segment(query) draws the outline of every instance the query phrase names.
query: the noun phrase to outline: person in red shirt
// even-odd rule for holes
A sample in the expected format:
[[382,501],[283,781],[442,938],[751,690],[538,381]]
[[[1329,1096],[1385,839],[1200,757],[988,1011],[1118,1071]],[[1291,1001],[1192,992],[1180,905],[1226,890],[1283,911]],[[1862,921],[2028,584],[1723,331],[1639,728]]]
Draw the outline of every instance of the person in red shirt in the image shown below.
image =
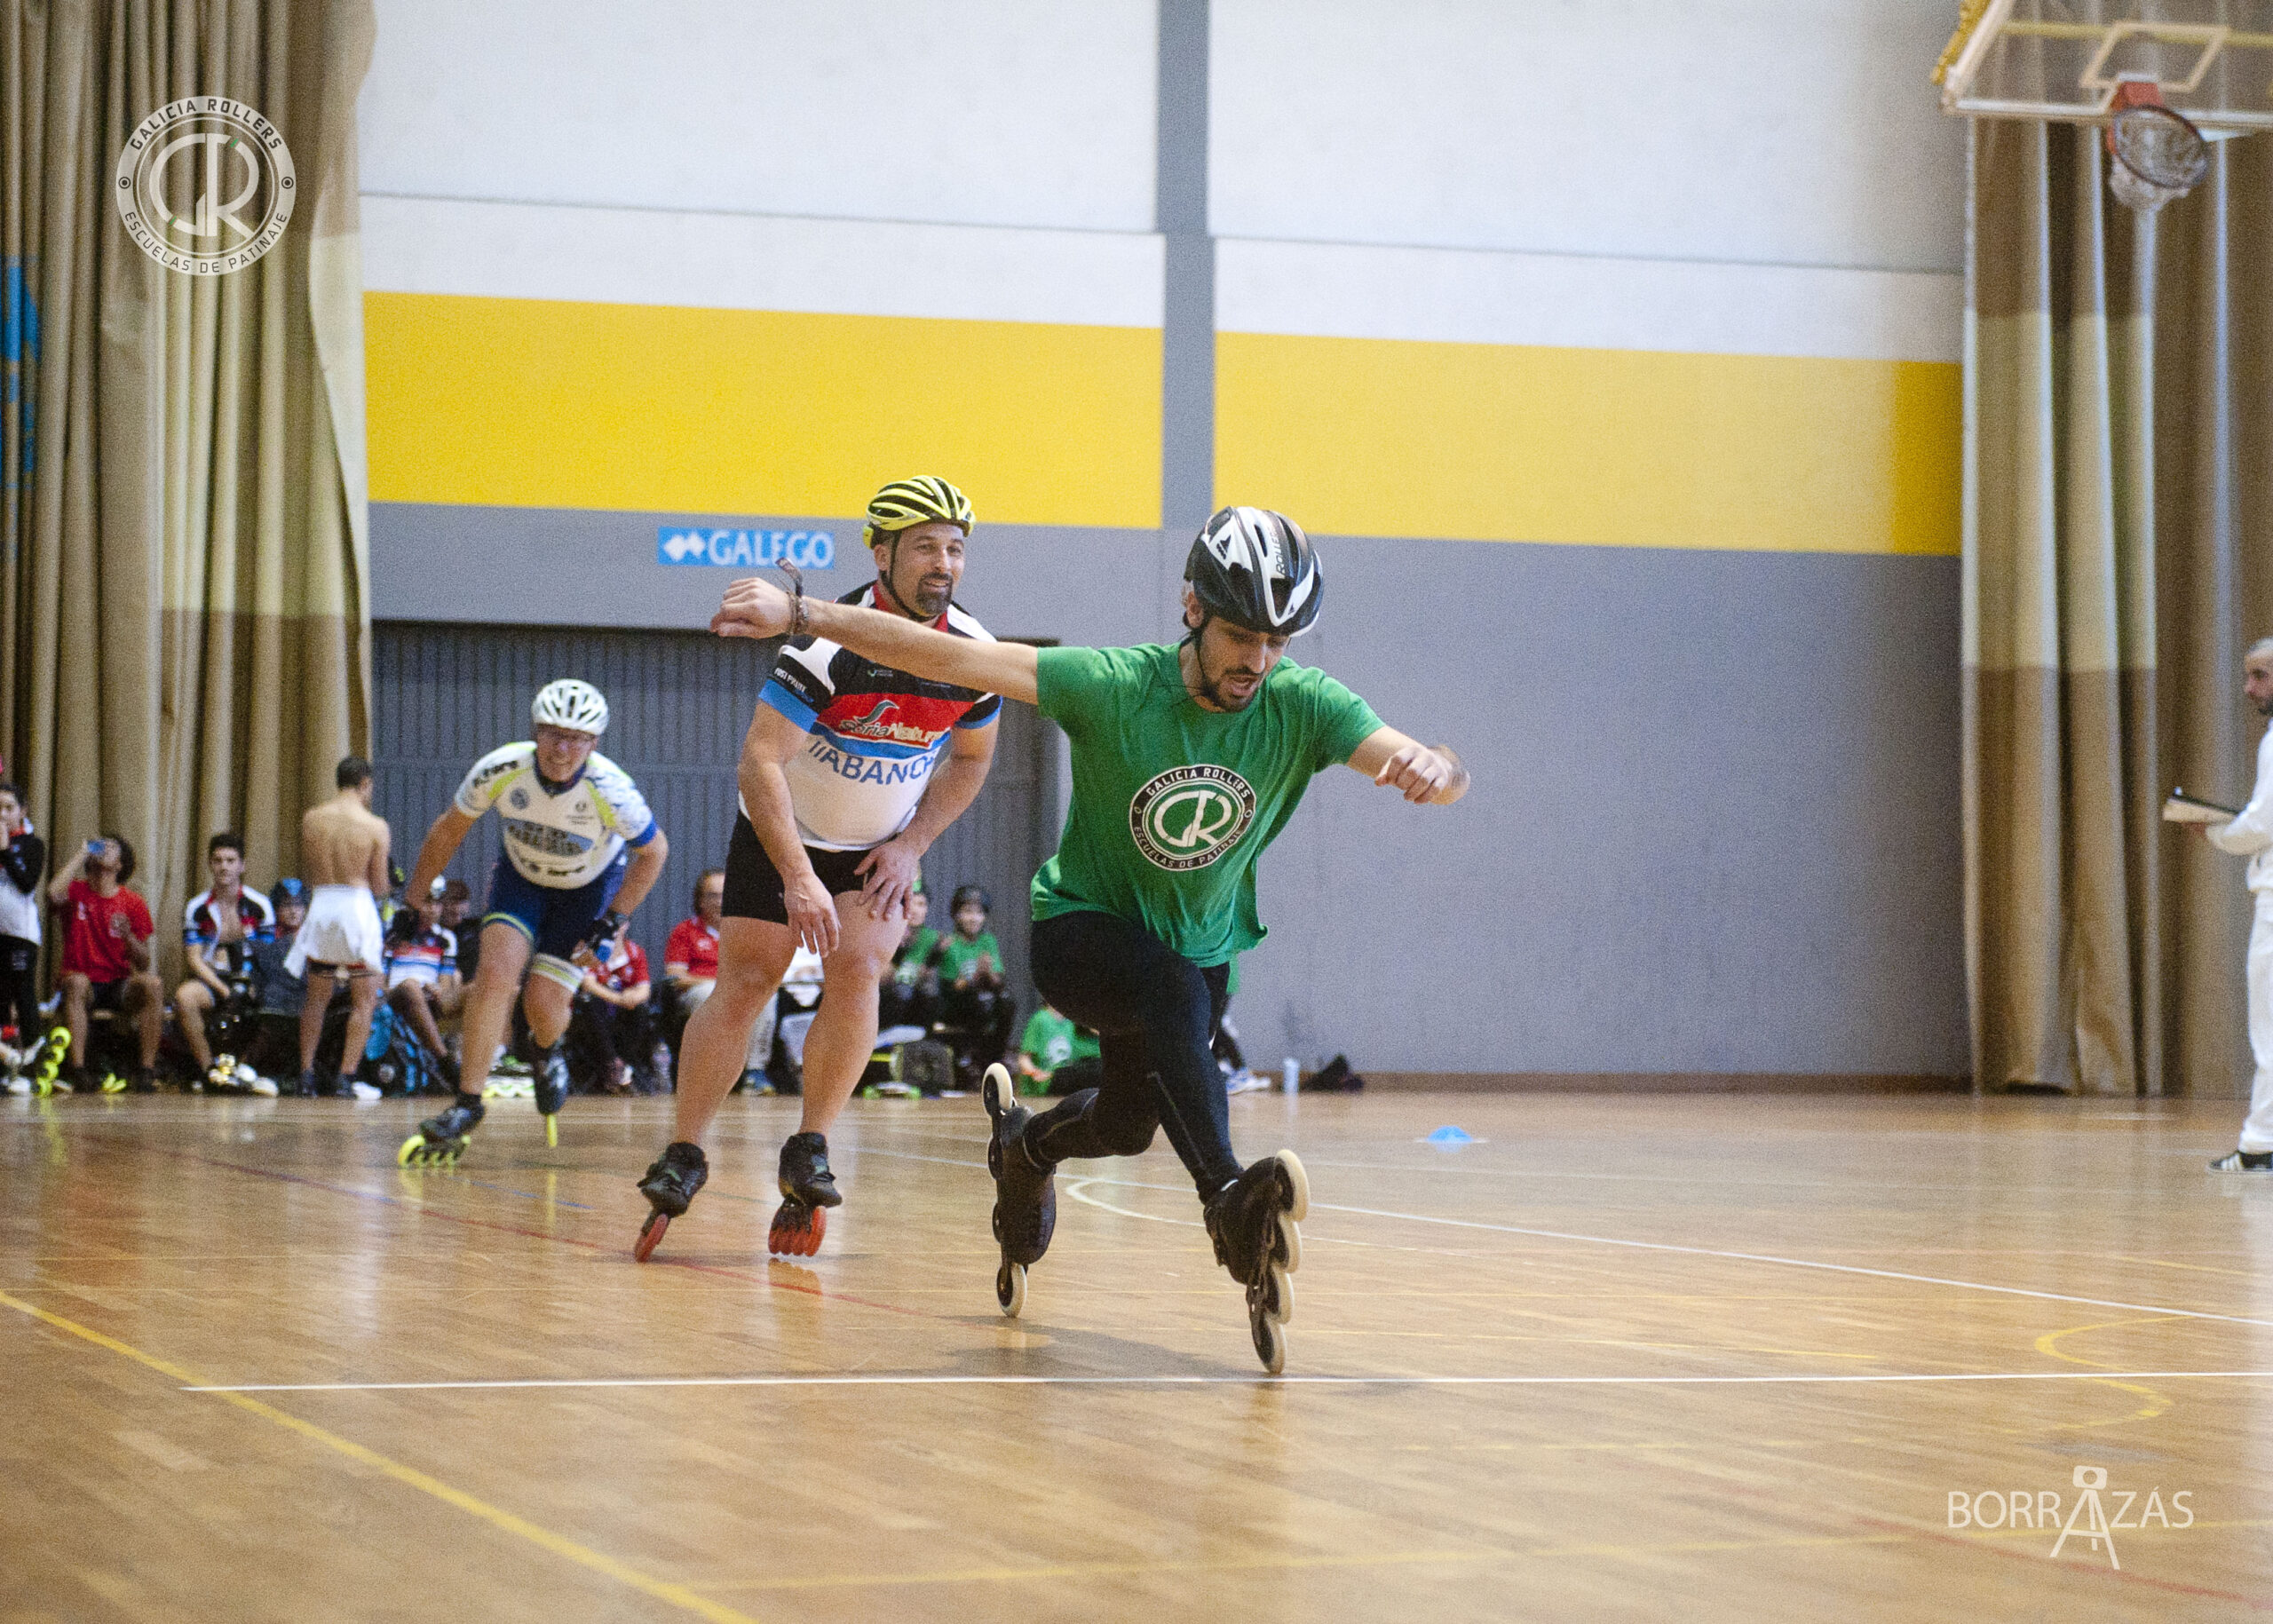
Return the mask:
[[618,1094],[635,1087],[642,1094],[667,1091],[669,1071],[669,1051],[661,1042],[647,959],[642,947],[628,939],[628,922],[583,964],[585,974],[572,1010],[569,1045],[588,1073],[596,1070],[606,1091]]
[[[673,996],[679,1026],[713,994],[718,971],[719,925],[724,906],[725,870],[712,867],[700,875],[693,891],[694,915],[675,924],[666,941],[665,984]],[[745,1077],[762,1072],[772,1045],[776,1010],[770,1002],[751,1034],[745,1057]]]
[[693,891],[694,915],[676,924],[666,939],[666,973],[669,983],[690,1010],[699,1006],[715,985],[717,971],[719,922],[723,907],[725,871],[712,867],[700,875]]
[[163,987],[152,969],[154,925],[146,901],[125,884],[136,869],[134,850],[123,837],[110,834],[87,843],[63,867],[47,888],[51,904],[64,918],[60,983],[64,1019],[70,1034],[70,1081],[75,1089],[89,1086],[85,1063],[89,1013],[95,1009],[119,1013],[135,1020],[139,1042],[139,1064],[131,1085],[139,1092],[154,1092],[154,1067],[163,1019]]

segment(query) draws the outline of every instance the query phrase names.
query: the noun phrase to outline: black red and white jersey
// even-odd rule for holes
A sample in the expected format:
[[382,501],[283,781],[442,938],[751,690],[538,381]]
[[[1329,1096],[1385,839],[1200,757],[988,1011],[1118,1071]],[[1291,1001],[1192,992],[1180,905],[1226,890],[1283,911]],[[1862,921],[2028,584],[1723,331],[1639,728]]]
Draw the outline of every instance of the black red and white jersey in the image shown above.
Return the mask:
[[[908,823],[954,729],[989,726],[1000,714],[1000,697],[881,666],[828,639],[806,638],[785,645],[760,698],[766,704],[808,731],[807,745],[784,767],[801,839],[808,845],[825,850],[866,850],[892,837]],[[931,626],[951,635],[993,641],[974,616],[953,604]],[[837,600],[882,609],[876,583],[872,582]]]
[[[184,945],[203,948],[209,962],[212,960],[223,922],[228,915],[229,903],[216,901],[210,889],[194,897],[185,907]],[[241,943],[273,939],[275,913],[267,897],[249,887],[242,887],[235,901],[235,914],[241,926]]]

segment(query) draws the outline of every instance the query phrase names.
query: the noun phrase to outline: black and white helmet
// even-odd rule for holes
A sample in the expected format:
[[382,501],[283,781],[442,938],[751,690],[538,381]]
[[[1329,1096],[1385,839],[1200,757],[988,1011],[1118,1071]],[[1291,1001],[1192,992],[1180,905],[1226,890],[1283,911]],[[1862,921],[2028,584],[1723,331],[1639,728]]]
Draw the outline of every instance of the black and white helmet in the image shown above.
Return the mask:
[[1323,575],[1314,550],[1299,525],[1279,512],[1246,505],[1220,509],[1201,528],[1188,556],[1184,575],[1206,612],[1253,631],[1282,636],[1295,636],[1311,627],[1323,606]]
[[597,688],[579,679],[565,678],[550,683],[538,692],[532,707],[532,722],[598,735],[606,732],[609,713],[606,701]]

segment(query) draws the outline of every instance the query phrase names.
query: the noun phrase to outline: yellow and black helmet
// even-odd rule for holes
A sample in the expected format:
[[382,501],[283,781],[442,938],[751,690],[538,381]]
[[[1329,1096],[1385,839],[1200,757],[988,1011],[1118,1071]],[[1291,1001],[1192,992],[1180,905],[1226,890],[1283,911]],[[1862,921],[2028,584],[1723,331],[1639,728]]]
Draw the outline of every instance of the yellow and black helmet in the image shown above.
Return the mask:
[[923,523],[943,522],[957,525],[967,537],[974,525],[974,514],[969,501],[958,488],[946,479],[934,476],[921,476],[886,483],[867,504],[862,538],[863,544],[873,546],[888,535]]

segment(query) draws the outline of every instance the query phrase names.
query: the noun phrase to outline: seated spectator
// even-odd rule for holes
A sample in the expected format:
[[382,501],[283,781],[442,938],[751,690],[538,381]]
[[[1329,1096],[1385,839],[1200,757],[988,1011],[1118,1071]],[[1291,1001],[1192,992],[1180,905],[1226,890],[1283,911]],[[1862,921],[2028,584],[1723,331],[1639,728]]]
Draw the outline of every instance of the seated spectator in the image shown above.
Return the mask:
[[265,1095],[276,1092],[275,1078],[296,1078],[299,1064],[299,1018],[306,991],[305,977],[291,975],[286,962],[306,914],[307,890],[302,880],[289,876],[277,880],[271,897],[276,923],[270,935],[249,943],[247,949],[255,1007],[250,1022],[250,1038],[241,1058],[254,1068],[259,1081],[253,1084],[255,1091]]
[[1023,1093],[1068,1095],[1099,1085],[1102,1080],[1101,1042],[1097,1034],[1089,1028],[1080,1026],[1044,1002],[1027,1020],[1014,1062]]
[[[709,867],[698,877],[693,892],[694,915],[674,926],[666,942],[665,983],[674,1006],[673,1025],[682,1031],[685,1018],[705,1002],[715,988],[718,962],[718,930],[723,909],[725,870]],[[753,1028],[746,1056],[745,1074],[761,1070],[773,1043],[774,1013],[771,1003]]]
[[120,836],[106,836],[90,841],[75,853],[47,887],[50,904],[65,916],[60,984],[64,1023],[71,1038],[67,1079],[75,1091],[94,1086],[87,1064],[88,1017],[94,1010],[131,1017],[137,1027],[139,1058],[131,1085],[138,1093],[155,1091],[154,1068],[162,1027],[164,991],[151,966],[154,926],[145,899],[126,885],[137,867],[132,847]]
[[644,948],[628,939],[628,923],[604,945],[603,955],[589,965],[571,1010],[570,1050],[588,1075],[596,1074],[606,1092],[653,1094],[669,1091],[669,1055],[661,1043],[661,1027]]
[[211,836],[208,844],[209,888],[192,899],[185,907],[185,952],[190,975],[175,992],[175,1008],[182,1034],[201,1077],[213,1072],[215,1058],[204,1021],[208,1012],[218,1009],[234,1015],[247,1013],[252,1002],[245,975],[249,944],[273,935],[274,912],[268,899],[242,883],[245,866],[242,837],[226,831]]
[[436,1068],[455,1090],[460,1073],[440,1030],[439,1021],[459,1008],[463,995],[456,934],[440,923],[447,900],[447,887],[439,894],[398,908],[386,935],[384,1001],[427,1051]]
[[935,946],[929,958],[938,972],[940,991],[941,1021],[965,1086],[974,1086],[983,1066],[1003,1057],[1008,1048],[1015,1006],[1006,989],[998,940],[986,928],[990,911],[989,899],[982,887],[966,884],[954,891],[951,913],[955,930]]
[[444,881],[438,923],[451,933],[457,945],[458,994],[441,1007],[444,1018],[454,1018],[463,1005],[464,986],[470,986],[478,970],[480,931],[478,920],[470,930],[467,923],[471,915],[471,893],[466,882],[452,876]]
[[930,961],[940,932],[926,924],[929,900],[919,878],[907,900],[905,934],[894,955],[891,974],[880,984],[880,1031],[912,1025],[928,1031],[939,1014],[939,976]]
[[20,790],[12,783],[0,781],[0,1028],[13,1027],[17,1034],[11,1045],[27,1050],[44,1034],[38,996],[41,905],[39,892],[47,859],[43,840],[29,828]]

